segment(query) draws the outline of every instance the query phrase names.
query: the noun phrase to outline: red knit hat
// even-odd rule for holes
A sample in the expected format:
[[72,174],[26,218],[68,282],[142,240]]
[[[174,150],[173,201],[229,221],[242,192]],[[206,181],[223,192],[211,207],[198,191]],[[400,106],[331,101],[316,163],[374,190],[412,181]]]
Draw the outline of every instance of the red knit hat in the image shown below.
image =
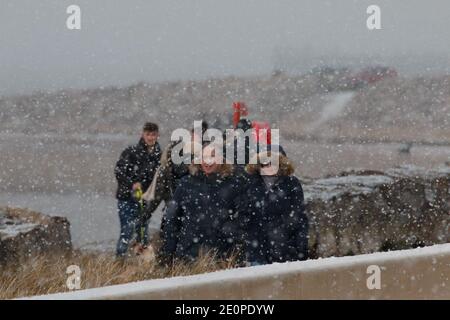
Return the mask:
[[233,127],[236,128],[241,118],[241,117],[245,117],[248,116],[248,110],[246,104],[243,102],[233,102],[233,107],[234,111],[233,116]]

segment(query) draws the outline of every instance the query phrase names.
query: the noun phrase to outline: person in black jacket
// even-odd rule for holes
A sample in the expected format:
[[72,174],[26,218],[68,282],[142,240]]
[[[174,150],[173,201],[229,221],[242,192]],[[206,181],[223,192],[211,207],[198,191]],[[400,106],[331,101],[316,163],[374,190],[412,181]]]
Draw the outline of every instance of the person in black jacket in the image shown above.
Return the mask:
[[248,186],[240,198],[238,211],[244,245],[245,257],[248,264],[256,265],[307,259],[308,251],[308,220],[304,210],[304,196],[300,181],[293,175],[294,169],[286,154],[277,154],[279,161],[278,170],[270,163],[261,163],[260,154],[255,164],[250,164],[245,168],[249,174]]
[[[137,200],[134,196],[135,191],[139,189],[145,192],[150,185],[156,170],[160,163],[161,151],[160,145],[157,141],[159,136],[159,130],[157,125],[153,123],[146,123],[143,128],[142,135],[137,145],[127,147],[121,154],[115,166],[115,174],[118,184],[116,196],[118,200],[118,207],[120,223],[120,236],[117,244],[117,248],[116,252],[117,256],[124,256],[136,231],[137,234],[137,241],[145,245],[148,241],[148,218],[144,221],[142,218],[143,213]],[[143,239],[140,231],[143,226],[144,230]]]
[[169,201],[164,218],[164,227],[162,231],[162,240],[161,255],[167,260],[174,258],[192,261],[198,257],[202,249],[206,251],[213,250],[221,257],[225,257],[231,253],[236,246],[237,232],[239,231],[237,222],[234,217],[237,198],[243,185],[239,180],[232,175],[232,166],[227,164],[220,164],[212,158],[205,156],[206,152],[214,157],[214,148],[211,144],[203,148],[203,157],[201,165],[190,164],[189,168],[190,174],[182,178],[171,201]]

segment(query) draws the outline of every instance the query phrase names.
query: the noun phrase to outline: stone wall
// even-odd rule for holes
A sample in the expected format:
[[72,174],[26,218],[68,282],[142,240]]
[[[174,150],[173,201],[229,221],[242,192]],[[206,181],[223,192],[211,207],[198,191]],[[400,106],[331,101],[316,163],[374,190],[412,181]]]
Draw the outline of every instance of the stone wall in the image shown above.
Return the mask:
[[70,230],[70,223],[66,218],[60,217],[52,217],[35,212],[21,209],[4,208],[0,208],[0,265],[12,263],[19,263],[30,257],[40,253],[48,252],[57,253],[65,253],[70,252],[72,248]]
[[310,221],[310,258],[363,254],[382,251],[412,248],[450,242],[449,226],[450,222],[450,167],[430,171],[415,167],[401,167],[384,172],[355,170],[343,172],[339,176],[304,182],[304,188],[307,211]]

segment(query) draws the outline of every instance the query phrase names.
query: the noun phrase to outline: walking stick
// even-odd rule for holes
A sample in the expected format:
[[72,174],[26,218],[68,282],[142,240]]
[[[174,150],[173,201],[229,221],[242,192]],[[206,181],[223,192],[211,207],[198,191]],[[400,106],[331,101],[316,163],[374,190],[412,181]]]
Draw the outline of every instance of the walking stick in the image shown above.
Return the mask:
[[144,239],[145,233],[145,224],[144,207],[143,190],[139,187],[134,192],[134,198],[135,198],[139,205],[139,209],[140,227],[139,233],[142,247],[145,247]]

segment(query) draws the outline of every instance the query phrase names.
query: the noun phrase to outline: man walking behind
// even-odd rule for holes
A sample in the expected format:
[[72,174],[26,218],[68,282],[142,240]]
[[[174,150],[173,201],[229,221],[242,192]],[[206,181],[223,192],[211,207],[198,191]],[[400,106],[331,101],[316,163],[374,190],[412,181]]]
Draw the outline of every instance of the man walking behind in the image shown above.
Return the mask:
[[116,254],[120,257],[126,254],[135,233],[137,233],[136,241],[144,245],[148,245],[148,218],[145,222],[142,218],[144,211],[135,195],[147,190],[151,183],[156,170],[160,163],[161,153],[160,145],[157,141],[159,137],[159,129],[157,124],[148,122],[144,125],[141,137],[137,145],[127,147],[121,154],[119,159],[116,164],[114,172],[118,183],[116,197],[118,201],[118,208],[120,224],[120,236],[118,241]]

